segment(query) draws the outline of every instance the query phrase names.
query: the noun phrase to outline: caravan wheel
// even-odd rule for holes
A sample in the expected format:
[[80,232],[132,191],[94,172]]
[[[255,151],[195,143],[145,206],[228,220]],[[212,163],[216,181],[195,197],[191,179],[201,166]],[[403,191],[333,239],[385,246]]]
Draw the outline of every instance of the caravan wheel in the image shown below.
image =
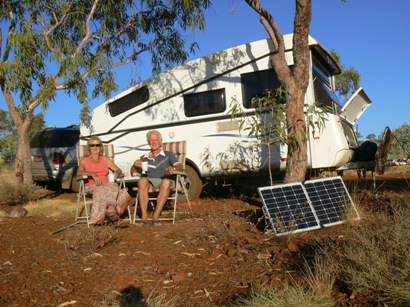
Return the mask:
[[[195,169],[190,166],[186,165],[185,168],[185,173],[186,171],[188,177],[187,178],[185,182],[186,184],[186,188],[188,192],[188,196],[190,201],[192,201],[198,199],[201,193],[202,189],[202,181],[195,170]],[[186,201],[185,197],[182,193],[181,196],[182,197],[181,201]]]

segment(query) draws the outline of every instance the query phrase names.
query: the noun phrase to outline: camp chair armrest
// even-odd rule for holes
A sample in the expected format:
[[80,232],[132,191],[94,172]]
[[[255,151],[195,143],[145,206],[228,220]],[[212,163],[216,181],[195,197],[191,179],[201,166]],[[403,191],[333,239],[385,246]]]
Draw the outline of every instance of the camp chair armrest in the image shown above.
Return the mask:
[[137,178],[141,177],[141,174],[138,172],[133,172],[132,174],[131,172],[131,177],[137,177]]
[[82,176],[77,175],[76,178],[77,181],[79,181],[85,180],[89,177],[86,175],[80,175]]
[[179,171],[175,170],[174,173],[174,174],[183,176],[187,176],[186,172],[184,171]]

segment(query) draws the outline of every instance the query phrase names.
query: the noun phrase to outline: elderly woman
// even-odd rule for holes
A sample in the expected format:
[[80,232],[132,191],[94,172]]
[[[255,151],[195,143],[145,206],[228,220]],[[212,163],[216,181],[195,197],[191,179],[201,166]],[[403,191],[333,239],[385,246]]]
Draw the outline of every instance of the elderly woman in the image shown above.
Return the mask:
[[94,225],[101,225],[106,220],[110,221],[117,227],[123,227],[128,226],[125,220],[119,219],[127,207],[131,197],[125,189],[120,189],[117,183],[113,182],[109,182],[108,178],[109,170],[113,171],[115,180],[121,175],[122,171],[111,159],[103,155],[104,148],[100,138],[94,136],[89,139],[86,146],[86,154],[81,160],[76,174],[80,176],[86,175],[88,178],[85,183],[85,192],[93,195],[93,204],[91,208],[90,223]]

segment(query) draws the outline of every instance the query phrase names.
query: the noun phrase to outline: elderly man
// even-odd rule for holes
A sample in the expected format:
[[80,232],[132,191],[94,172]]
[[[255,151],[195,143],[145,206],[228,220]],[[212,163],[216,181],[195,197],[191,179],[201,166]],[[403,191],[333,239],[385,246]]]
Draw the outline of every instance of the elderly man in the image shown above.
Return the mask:
[[139,181],[138,192],[138,199],[142,213],[141,219],[138,224],[141,226],[147,224],[147,210],[149,198],[149,190],[151,186],[155,189],[159,189],[159,194],[157,200],[157,205],[152,217],[152,225],[161,225],[159,218],[169,195],[171,187],[175,184],[171,177],[175,171],[183,171],[183,166],[171,151],[162,151],[162,136],[160,132],[156,130],[152,130],[147,133],[147,141],[151,148],[150,152],[144,155],[139,159],[135,161],[131,171],[132,172],[136,170],[141,171],[142,169],[142,162],[148,162],[148,169],[145,176],[141,177]]

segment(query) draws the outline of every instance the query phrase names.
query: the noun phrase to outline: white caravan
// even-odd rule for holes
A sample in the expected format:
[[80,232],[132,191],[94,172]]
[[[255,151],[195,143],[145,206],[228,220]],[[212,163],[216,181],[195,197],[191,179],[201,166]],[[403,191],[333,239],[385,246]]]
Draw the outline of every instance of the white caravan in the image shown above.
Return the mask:
[[[179,141],[185,140],[187,144],[186,161],[186,170],[189,176],[188,185],[190,199],[198,198],[204,183],[211,180],[218,183],[240,182],[246,180],[256,184],[261,178],[265,184],[269,181],[269,160],[272,170],[277,174],[283,174],[286,166],[286,146],[272,145],[270,160],[266,146],[261,146],[257,139],[240,128],[240,120],[231,118],[229,111],[234,98],[247,116],[252,116],[251,97],[278,86],[278,81],[269,60],[275,49],[270,39],[264,39],[224,50],[189,62],[157,75],[132,87],[107,101],[93,110],[90,124],[82,123],[80,127],[82,143],[92,135],[98,136],[105,142],[113,144],[115,149],[115,161],[125,172],[129,172],[130,167],[134,161],[150,149],[146,141],[146,134],[149,130],[156,129],[162,133],[164,142]],[[352,160],[353,151],[358,145],[353,127],[363,112],[372,103],[361,88],[343,108],[334,92],[334,75],[340,74],[340,68],[324,47],[314,37],[309,37],[310,53],[310,68],[309,84],[305,98],[305,104],[310,105],[317,101],[332,108],[333,112],[329,113],[324,130],[310,134],[308,156],[309,169],[321,169],[334,170]],[[288,66],[293,64],[292,45],[293,34],[284,36]]]

